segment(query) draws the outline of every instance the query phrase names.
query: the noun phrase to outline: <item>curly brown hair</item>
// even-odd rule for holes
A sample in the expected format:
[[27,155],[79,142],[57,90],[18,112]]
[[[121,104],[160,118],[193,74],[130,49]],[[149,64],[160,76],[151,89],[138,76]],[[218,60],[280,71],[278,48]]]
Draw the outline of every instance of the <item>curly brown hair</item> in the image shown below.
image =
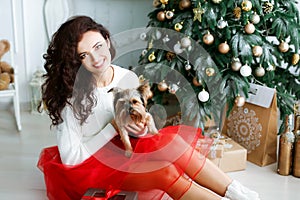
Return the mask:
[[[43,56],[46,62],[45,62],[44,67],[46,71],[45,78],[45,82],[42,86],[42,101],[43,107],[45,107],[51,120],[53,126],[57,125],[63,122],[61,115],[63,108],[68,104],[72,106],[76,118],[79,119],[81,124],[83,124],[91,113],[94,106],[96,105],[97,101],[93,92],[95,88],[95,80],[90,72],[85,69],[82,65],[82,62],[77,52],[77,46],[85,32],[90,31],[95,31],[100,32],[103,37],[110,40],[110,33],[104,26],[96,22],[91,18],[87,16],[75,16],[70,18],[64,23],[59,28],[53,35],[49,45],[47,51]],[[112,59],[115,57],[115,49],[111,44],[110,51]]]

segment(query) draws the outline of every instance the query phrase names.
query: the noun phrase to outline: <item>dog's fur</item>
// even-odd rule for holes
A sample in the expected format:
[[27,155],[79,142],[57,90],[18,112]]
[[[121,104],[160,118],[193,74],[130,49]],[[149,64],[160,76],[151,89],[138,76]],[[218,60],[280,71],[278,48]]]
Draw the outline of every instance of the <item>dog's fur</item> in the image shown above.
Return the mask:
[[131,124],[136,124],[141,122],[145,124],[148,128],[148,132],[152,134],[158,134],[158,131],[155,125],[152,115],[148,113],[146,108],[148,99],[152,96],[152,93],[148,82],[141,84],[138,88],[126,89],[122,89],[118,87],[115,87],[108,91],[109,92],[113,91],[114,99],[113,105],[114,103],[115,117],[115,122],[118,128],[121,139],[125,147],[125,156],[130,157],[133,151],[132,146],[129,139],[129,134],[125,127]]

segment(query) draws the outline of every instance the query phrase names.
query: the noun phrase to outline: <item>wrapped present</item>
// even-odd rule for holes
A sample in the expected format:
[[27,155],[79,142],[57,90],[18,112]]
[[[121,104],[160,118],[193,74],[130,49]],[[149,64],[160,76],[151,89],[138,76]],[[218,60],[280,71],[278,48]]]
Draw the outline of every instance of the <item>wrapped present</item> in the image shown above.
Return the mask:
[[227,172],[238,171],[246,169],[247,155],[247,150],[243,147],[230,138],[223,136],[224,138],[223,148],[223,152],[222,156],[217,157],[213,158],[209,158],[213,163],[219,167],[222,171]]
[[116,190],[109,190],[107,191],[102,189],[96,188],[89,188],[85,193],[81,199],[82,200],[138,200],[138,196],[137,192],[133,192]]

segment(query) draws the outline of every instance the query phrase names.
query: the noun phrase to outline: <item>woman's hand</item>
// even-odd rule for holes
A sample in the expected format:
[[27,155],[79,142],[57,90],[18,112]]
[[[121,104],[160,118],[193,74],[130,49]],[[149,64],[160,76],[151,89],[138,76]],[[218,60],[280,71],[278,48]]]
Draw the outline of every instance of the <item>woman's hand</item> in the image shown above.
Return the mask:
[[146,127],[144,123],[139,123],[137,124],[130,124],[125,127],[127,131],[132,133],[138,136],[138,137],[145,136],[147,134],[148,130],[147,125]]

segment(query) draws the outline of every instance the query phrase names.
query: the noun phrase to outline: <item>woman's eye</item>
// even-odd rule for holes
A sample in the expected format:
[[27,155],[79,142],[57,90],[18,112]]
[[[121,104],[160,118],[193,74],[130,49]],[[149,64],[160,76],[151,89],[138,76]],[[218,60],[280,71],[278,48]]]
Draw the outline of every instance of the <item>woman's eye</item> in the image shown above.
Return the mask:
[[103,45],[104,44],[99,44],[94,48],[96,49],[100,49]]
[[80,55],[79,56],[81,60],[82,60],[86,58],[86,54],[82,54]]

